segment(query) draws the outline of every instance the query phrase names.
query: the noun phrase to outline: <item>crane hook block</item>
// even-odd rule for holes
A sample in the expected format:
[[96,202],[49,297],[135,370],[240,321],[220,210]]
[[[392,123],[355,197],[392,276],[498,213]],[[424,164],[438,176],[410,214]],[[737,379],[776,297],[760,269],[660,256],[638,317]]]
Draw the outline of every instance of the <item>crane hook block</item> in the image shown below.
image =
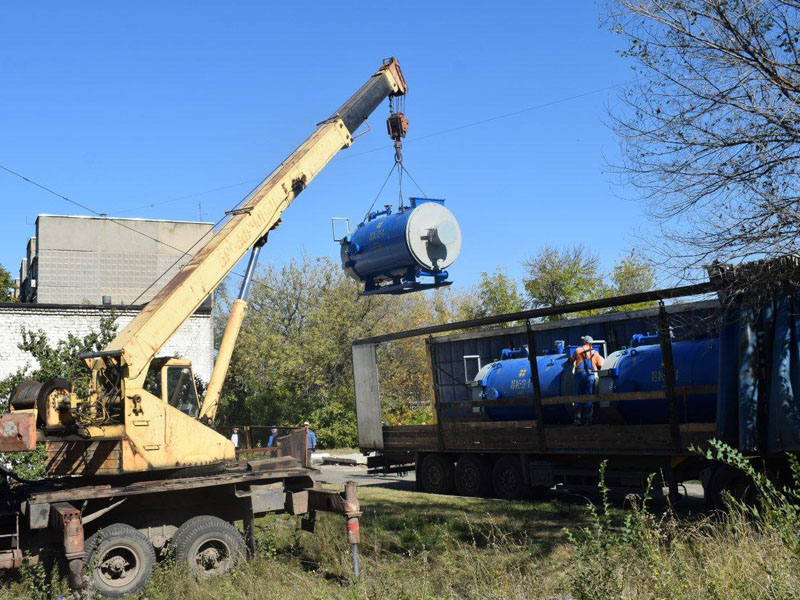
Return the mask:
[[403,113],[397,112],[391,114],[387,119],[387,130],[389,135],[393,140],[397,141],[406,136],[409,125],[409,121]]

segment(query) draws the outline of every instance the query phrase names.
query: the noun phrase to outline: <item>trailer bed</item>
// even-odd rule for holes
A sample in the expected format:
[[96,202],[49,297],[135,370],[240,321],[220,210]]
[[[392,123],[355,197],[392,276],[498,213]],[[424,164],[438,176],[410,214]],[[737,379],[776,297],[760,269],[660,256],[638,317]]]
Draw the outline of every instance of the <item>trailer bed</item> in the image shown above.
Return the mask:
[[590,426],[548,425],[543,428],[544,439],[540,438],[537,421],[464,421],[458,422],[446,421],[438,425],[388,426],[383,429],[383,452],[432,452],[439,451],[518,452],[522,451],[573,454],[640,454],[673,456],[677,454],[689,454],[691,446],[702,446],[715,435],[716,423],[687,423],[679,425],[679,445],[676,449],[669,424],[644,425],[594,425]]

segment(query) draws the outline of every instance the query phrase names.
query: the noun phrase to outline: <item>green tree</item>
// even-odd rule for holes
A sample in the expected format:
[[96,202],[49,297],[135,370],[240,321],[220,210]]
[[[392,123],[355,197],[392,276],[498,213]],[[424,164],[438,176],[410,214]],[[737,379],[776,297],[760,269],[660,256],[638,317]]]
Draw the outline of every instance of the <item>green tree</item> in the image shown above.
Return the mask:
[[[610,275],[610,284],[609,289],[612,295],[618,296],[639,293],[652,290],[655,286],[655,270],[652,264],[643,259],[632,251],[616,263]],[[644,302],[621,307],[621,310],[631,310],[653,306],[656,302]]]
[[[436,293],[399,296],[358,296],[359,285],[345,276],[338,265],[326,258],[303,257],[283,266],[267,265],[259,269],[251,287],[248,308],[224,387],[218,420],[224,425],[298,425],[310,419],[322,446],[356,444],[355,409],[352,374],[351,344],[354,340],[390,331],[430,324],[449,314],[449,304]],[[412,420],[430,407],[430,376],[424,344],[421,340],[401,340],[381,345],[379,349],[381,394],[391,419]],[[227,315],[223,309],[218,316],[218,330],[222,328]]]
[[[561,249],[546,246],[536,255],[524,261],[523,265],[527,271],[527,275],[522,280],[528,302],[534,308],[562,305],[591,299],[607,295],[599,270],[599,259],[584,246],[579,244]],[[553,321],[560,320],[564,315],[551,315],[548,320]]]
[[633,252],[626,256],[615,264],[611,276],[612,287],[614,295],[625,295],[638,293],[652,290],[655,285],[655,271],[651,263],[644,260]]
[[15,294],[17,286],[10,272],[0,265],[0,302],[17,302],[18,300]]
[[521,311],[524,307],[524,301],[516,282],[508,276],[504,269],[499,266],[494,273],[490,274],[486,272],[481,272],[481,280],[471,289],[469,294],[464,299],[459,315],[461,319],[474,319]]

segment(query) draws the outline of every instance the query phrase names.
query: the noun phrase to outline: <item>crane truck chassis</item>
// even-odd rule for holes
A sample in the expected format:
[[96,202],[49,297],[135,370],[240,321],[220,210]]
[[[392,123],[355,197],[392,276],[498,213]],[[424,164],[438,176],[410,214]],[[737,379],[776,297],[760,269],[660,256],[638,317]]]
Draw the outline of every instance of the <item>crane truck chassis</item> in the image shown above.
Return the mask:
[[[0,569],[16,568],[52,548],[68,562],[70,587],[81,591],[87,583],[104,595],[115,597],[139,591],[148,583],[157,554],[174,547],[177,559],[201,576],[228,571],[243,553],[241,536],[233,524],[241,520],[250,553],[254,550],[254,518],[276,511],[305,516],[304,528],[312,531],[316,510],[344,514],[357,578],[358,572],[359,507],[355,484],[347,484],[341,493],[317,488],[307,457],[305,433],[301,430],[282,438],[273,457],[237,462],[234,444],[212,428],[222,387],[247,306],[246,299],[260,250],[288,206],[339,151],[352,145],[355,132],[385,99],[406,95],[407,86],[397,61],[391,57],[329,118],[317,124],[317,129],[236,208],[228,212],[229,219],[103,350],[80,356],[91,372],[88,395],[74,393],[72,382],[57,378],[44,382],[24,381],[9,394],[9,413],[0,417],[0,452],[26,452],[44,444],[46,479],[26,482],[5,469],[0,478]],[[251,255],[238,297],[233,303],[205,396],[200,403],[189,361],[157,356],[167,341],[225,278],[249,250]],[[406,119],[390,105],[389,122]],[[398,144],[406,129],[392,137]]]
[[[238,561],[255,553],[255,519],[270,514],[302,515],[302,529],[313,532],[318,510],[344,515],[357,578],[359,574],[358,550],[360,510],[355,483],[347,482],[343,491],[319,489],[312,478],[317,471],[307,466],[305,432],[301,429],[279,439],[274,457],[255,460],[230,462],[210,473],[179,476],[159,472],[150,477],[69,478],[35,481],[4,482],[0,510],[0,568],[11,570],[27,562],[63,557],[67,562],[70,588],[80,591],[87,586],[104,596],[117,597],[140,590],[150,581],[156,561],[172,550],[177,561],[201,578],[229,572]],[[240,521],[244,535],[234,526]]]

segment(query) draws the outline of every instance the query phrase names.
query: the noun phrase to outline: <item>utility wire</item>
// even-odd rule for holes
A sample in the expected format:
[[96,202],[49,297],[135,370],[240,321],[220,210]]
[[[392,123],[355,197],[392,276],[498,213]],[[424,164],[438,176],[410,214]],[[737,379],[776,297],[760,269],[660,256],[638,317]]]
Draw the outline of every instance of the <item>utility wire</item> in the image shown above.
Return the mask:
[[[190,248],[184,251],[108,216],[53,190],[46,186],[25,176],[20,173],[0,164],[1,169],[65,201],[81,208],[97,216],[115,223],[124,228],[181,253],[178,259],[160,275],[134,300],[133,305],[137,301],[189,253],[209,232],[200,237]],[[407,140],[405,143],[419,141],[515,116],[624,86],[633,81],[627,81],[620,84],[616,84],[532,106],[515,111],[494,116],[485,119],[442,130]],[[152,208],[156,206],[194,197],[204,194],[231,188],[253,181],[249,180],[199,193],[147,205],[139,208]],[[376,152],[393,146],[384,146],[355,154],[340,156],[337,160],[342,160]],[[394,169],[396,164],[391,169],[366,215],[368,216],[380,196]],[[423,195],[428,197],[404,166],[400,164],[399,177],[404,171]],[[234,206],[233,210],[242,204],[258,187],[265,179],[260,179],[258,184],[253,188]],[[225,215],[213,225],[211,232],[225,219]]]
[[[605,87],[531,106],[511,112],[490,117],[477,121],[456,126],[414,138],[407,139],[405,143],[421,141],[430,138],[496,121],[570,101],[628,85],[635,80],[630,80],[619,84],[614,84]],[[243,181],[188,195],[126,209],[119,212],[126,213],[141,209],[147,209],[192,198],[209,193],[229,189],[257,181],[263,181],[263,179],[250,179]],[[1,168],[39,187],[91,212],[94,211],[39,184],[1,165]],[[343,154],[334,159],[334,162],[377,152],[392,147],[390,144],[353,154]]]
[[[155,242],[181,253],[179,257],[138,295],[130,304],[135,305],[144,295],[188,254],[223,221],[228,217],[227,213],[215,223],[210,230],[201,236],[187,250],[182,250],[170,244],[108,216],[66,196],[1,164],[1,169],[65,201],[81,208],[101,218],[115,223],[120,226]],[[245,195],[241,198],[231,210],[238,208],[260,186],[264,178]]]
[[[188,249],[182,254],[146,288],[134,300],[131,304],[135,304],[149,290],[159,281],[173,268],[196,246],[211,232],[228,217],[228,213],[225,213],[212,227],[209,232],[207,232],[202,236]],[[231,212],[237,208],[249,198],[253,193],[263,182],[267,178],[263,178],[248,193],[239,200],[229,212]]]
[[[180,252],[181,250],[165,242],[133,228],[128,227],[124,224],[53,190],[1,164],[0,168],[49,193],[100,217],[114,222],[151,240]],[[134,305],[155,285],[208,235],[228,217],[227,213],[213,225],[210,231],[203,234],[166,269],[129,304]],[[231,211],[237,208],[246,201],[263,182],[266,178],[263,178],[233,206]],[[313,307],[323,309],[322,305],[311,302],[297,295],[297,300]],[[253,280],[253,284],[278,292],[275,288],[259,280]],[[244,278],[243,274],[231,271],[231,274]],[[384,183],[385,187],[392,170]],[[277,207],[273,215],[278,211],[280,207]],[[250,182],[242,182],[236,185]]]
[[[407,138],[404,143],[418,142],[423,140],[496,121],[520,115],[529,112],[556,105],[625,86],[635,81],[629,80],[619,84],[616,84],[574,95],[557,99],[510,112],[490,117],[480,120],[456,126],[421,136],[412,138]],[[394,147],[389,145],[385,145],[358,153],[352,154],[345,154],[333,160],[337,161],[350,159]]]
[[123,214],[137,211],[143,209],[148,209],[153,208],[167,204],[173,203],[220,191],[222,191],[238,187],[242,185],[263,181],[263,178],[257,178],[255,179],[251,179],[195,193],[157,202],[117,211],[118,214]]
[[101,218],[114,222],[122,227],[145,237],[151,240],[162,244],[179,252],[182,252],[182,250],[134,228],[120,222],[120,221],[110,217],[53,190],[5,166],[0,164],[1,169],[41,189],[55,196],[81,208]]

